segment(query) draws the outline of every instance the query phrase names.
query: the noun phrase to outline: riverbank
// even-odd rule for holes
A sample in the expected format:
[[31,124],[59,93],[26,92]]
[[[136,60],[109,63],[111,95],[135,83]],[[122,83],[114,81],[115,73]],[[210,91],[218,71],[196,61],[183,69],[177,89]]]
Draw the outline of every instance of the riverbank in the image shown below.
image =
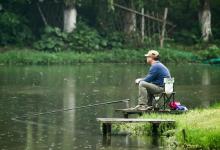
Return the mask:
[[[23,49],[15,48],[8,48],[8,49],[1,52],[0,55],[0,64],[2,65],[13,64],[17,65],[21,64],[28,65],[43,65],[60,64],[64,64],[87,63],[144,63],[145,61],[144,54],[148,51],[144,49],[134,50],[120,49],[101,51],[94,51],[89,53],[83,52],[68,51],[52,53],[40,51],[37,51],[32,49],[22,48]],[[159,49],[160,54],[162,57],[161,56],[161,61],[166,62],[174,62],[178,63],[189,62],[197,62],[199,61],[197,56],[191,52],[184,51],[180,51],[175,49]]]
[[[207,109],[200,109],[190,110],[189,112],[182,114],[177,115],[171,114],[148,114],[143,116],[143,118],[156,118],[167,119],[165,118],[173,119],[177,122],[176,123],[175,127],[168,127],[162,123],[159,128],[159,133],[161,133],[165,138],[165,146],[172,147],[184,147],[196,149],[196,148],[209,149],[219,149],[220,147],[220,125],[219,127],[220,121],[220,104],[219,104]],[[143,134],[150,134],[150,128],[152,128],[148,125],[138,124],[124,124],[116,128],[116,130],[121,131],[129,131],[130,133],[138,135]]]

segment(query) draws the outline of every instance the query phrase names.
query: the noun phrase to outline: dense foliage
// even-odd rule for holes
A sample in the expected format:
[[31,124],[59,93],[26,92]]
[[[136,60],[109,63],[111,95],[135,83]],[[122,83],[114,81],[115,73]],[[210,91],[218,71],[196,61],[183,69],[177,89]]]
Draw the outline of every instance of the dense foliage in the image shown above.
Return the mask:
[[24,43],[32,38],[32,35],[31,30],[26,23],[27,23],[27,20],[23,17],[12,12],[7,11],[5,12],[0,13],[0,24],[1,28],[0,33],[0,43],[1,45],[14,44],[20,44]]
[[77,23],[78,27],[73,33],[67,33],[63,32],[60,28],[56,27],[55,28],[48,26],[45,29],[42,35],[40,40],[35,43],[34,42],[34,47],[39,50],[44,51],[54,52],[63,51],[85,51],[90,52],[95,50],[99,50],[117,48],[121,48],[123,43],[123,39],[122,38],[117,32],[109,34],[107,37],[103,36],[100,35],[95,29],[88,26],[84,23],[82,22]]
[[[196,0],[181,0],[164,0],[160,1],[150,0],[146,1],[140,0],[135,1],[133,0],[109,0],[107,1],[97,0],[41,0],[16,0],[10,1],[2,0],[0,3],[0,24],[1,28],[0,33],[0,46],[13,45],[17,45],[30,46],[38,50],[43,51],[55,52],[62,51],[84,51],[89,52],[99,50],[98,51],[116,49],[158,48],[159,43],[154,41],[155,37],[158,38],[158,35],[146,36],[143,43],[141,40],[140,27],[140,16],[137,16],[137,20],[136,31],[128,34],[125,30],[125,11],[113,5],[113,3],[117,3],[123,6],[131,8],[141,12],[141,8],[145,8],[145,12],[152,12],[159,13],[162,17],[165,6],[169,8],[168,15],[168,20],[176,25],[167,35],[165,46],[167,48],[171,47],[175,48],[175,45],[183,45],[189,49],[199,51],[201,58],[212,58],[219,57],[220,51],[220,27],[220,19],[218,14],[220,13],[220,2],[216,0],[209,1],[212,15],[212,30],[213,36],[208,44],[201,41],[201,32],[199,24],[198,15],[200,8],[200,1]],[[76,29],[70,33],[63,32],[63,9],[66,7],[75,7],[77,11],[77,22]]]

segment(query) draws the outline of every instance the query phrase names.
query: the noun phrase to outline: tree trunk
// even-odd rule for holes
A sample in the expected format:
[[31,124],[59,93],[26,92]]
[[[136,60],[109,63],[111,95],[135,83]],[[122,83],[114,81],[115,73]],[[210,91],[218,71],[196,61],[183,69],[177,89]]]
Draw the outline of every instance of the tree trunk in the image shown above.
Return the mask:
[[201,28],[202,36],[203,41],[207,42],[209,41],[211,36],[212,36],[211,25],[211,16],[210,5],[210,1],[208,0],[200,0],[200,4],[199,19],[200,24]]
[[0,12],[3,8],[1,2],[0,4]]
[[[124,20],[124,32],[129,35],[134,32],[136,31],[136,14],[132,12],[128,11],[125,11]],[[126,5],[126,7],[130,8],[134,10],[135,10],[134,7],[133,0],[126,0],[127,7]]]
[[64,31],[68,33],[73,32],[76,27],[76,25],[77,11],[75,7],[65,7],[64,10]]

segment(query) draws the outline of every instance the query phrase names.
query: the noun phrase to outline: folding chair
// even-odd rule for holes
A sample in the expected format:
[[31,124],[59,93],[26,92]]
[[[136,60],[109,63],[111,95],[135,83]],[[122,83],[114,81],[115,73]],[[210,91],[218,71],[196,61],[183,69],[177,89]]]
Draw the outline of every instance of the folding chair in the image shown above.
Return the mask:
[[[168,107],[168,103],[175,100],[175,93],[177,92],[174,92],[173,84],[174,82],[174,78],[164,78],[164,84],[165,84],[164,88],[164,92],[160,93],[159,96],[155,96],[154,94],[154,109],[161,109],[165,110],[166,108],[167,105]],[[162,103],[162,105],[158,104],[162,102],[160,101],[163,100]]]

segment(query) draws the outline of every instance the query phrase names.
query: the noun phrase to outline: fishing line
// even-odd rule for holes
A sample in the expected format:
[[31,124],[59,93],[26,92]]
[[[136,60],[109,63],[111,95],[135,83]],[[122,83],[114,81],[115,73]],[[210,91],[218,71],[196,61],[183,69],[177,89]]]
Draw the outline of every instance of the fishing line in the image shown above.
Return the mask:
[[131,100],[129,99],[125,99],[116,101],[105,102],[99,103],[86,105],[77,107],[63,109],[59,109],[51,111],[38,113],[30,114],[25,114],[25,115],[12,118],[12,120],[16,121],[17,120],[21,118],[31,117],[29,116],[33,117],[42,115],[55,113],[60,112],[68,111],[77,109],[86,108],[97,106],[111,104],[123,102],[127,102]]

